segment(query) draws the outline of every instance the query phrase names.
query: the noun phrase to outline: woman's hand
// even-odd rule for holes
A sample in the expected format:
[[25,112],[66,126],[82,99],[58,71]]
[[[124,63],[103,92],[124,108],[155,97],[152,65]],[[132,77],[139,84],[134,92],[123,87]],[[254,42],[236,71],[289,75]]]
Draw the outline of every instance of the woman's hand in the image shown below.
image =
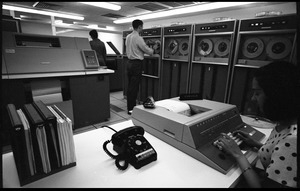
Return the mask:
[[[243,154],[241,150],[235,141],[225,133],[221,133],[222,136],[221,136],[216,144],[223,150],[230,155],[231,155],[234,157],[242,171],[246,180],[248,184],[251,188],[257,188],[261,187],[258,176],[257,175],[253,169],[248,169],[248,168],[252,166],[250,164],[246,157]],[[246,169],[247,169],[249,170],[243,171]]]
[[244,143],[247,145],[251,147],[255,147],[259,148],[263,145],[261,143],[253,139],[249,134],[239,130],[238,130],[234,132],[233,131],[233,136],[235,136],[241,139],[243,142]]
[[238,157],[243,156],[243,154],[241,150],[235,141],[226,134],[225,133],[221,133],[222,136],[221,136],[216,144],[219,146],[220,146],[221,150],[222,150],[231,155],[235,158],[240,158]]

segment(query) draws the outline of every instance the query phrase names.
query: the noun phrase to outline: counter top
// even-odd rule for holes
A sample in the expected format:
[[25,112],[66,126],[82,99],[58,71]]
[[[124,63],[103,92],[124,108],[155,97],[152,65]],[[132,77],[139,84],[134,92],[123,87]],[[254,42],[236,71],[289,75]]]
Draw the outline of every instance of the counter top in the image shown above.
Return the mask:
[[[146,132],[144,136],[154,148],[157,153],[157,160],[137,170],[129,164],[128,168],[124,171],[118,170],[113,160],[106,154],[102,148],[103,143],[111,138],[114,133],[111,129],[105,127],[80,134],[74,135],[75,146],[77,162],[76,166],[23,186],[25,188],[172,188],[226,188],[235,186],[241,174],[241,170],[237,167],[232,168],[227,174],[223,174],[186,154]],[[2,154],[3,166],[3,188],[14,187],[20,187],[15,164],[13,158],[13,153]],[[132,120],[119,123],[109,126],[118,131],[133,125]],[[251,151],[246,154],[250,163],[256,162],[257,154]],[[266,138],[262,142],[266,141],[272,129],[258,129],[262,132],[266,134]],[[112,152],[112,144],[108,143],[108,149]]]
[[52,72],[46,73],[48,72],[42,73],[23,74],[2,74],[2,79],[17,79],[34,78],[38,78],[51,77],[70,76],[88,75],[97,74],[109,74],[114,73],[114,70],[101,68],[98,70],[89,70],[81,71],[63,72]]

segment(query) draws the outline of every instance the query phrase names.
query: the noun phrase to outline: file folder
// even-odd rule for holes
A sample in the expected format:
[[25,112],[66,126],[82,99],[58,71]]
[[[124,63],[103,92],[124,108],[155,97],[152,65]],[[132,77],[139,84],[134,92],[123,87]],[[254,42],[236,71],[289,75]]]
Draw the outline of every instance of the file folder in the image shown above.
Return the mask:
[[11,124],[11,140],[12,140],[11,144],[13,152],[13,153],[18,175],[21,182],[29,176],[31,176],[29,166],[26,147],[25,140],[24,128],[20,118],[17,112],[14,104],[7,104],[7,109],[9,116]]
[[60,167],[61,165],[59,145],[57,127],[57,123],[56,118],[54,115],[48,108],[41,100],[40,100],[33,102],[33,105],[40,115],[44,122],[46,132],[47,142],[49,154],[50,164],[52,169],[56,169]]
[[77,162],[76,161],[75,150],[73,136],[72,126],[72,122],[59,108],[54,105],[55,106],[48,106],[48,107],[52,113],[56,116],[57,120],[58,135],[60,143],[61,152],[62,160],[62,166]]
[[48,148],[44,122],[32,104],[25,104],[24,107],[24,111],[29,123],[31,129],[32,141],[36,165],[37,172],[40,173],[47,173],[51,171],[50,163],[49,158]]
[[63,166],[67,165],[66,146],[65,136],[63,132],[63,126],[64,120],[62,119],[61,118],[54,110],[51,106],[47,106],[52,113],[56,116],[57,122],[58,139],[59,143],[60,153],[62,165]]
[[75,147],[73,136],[72,124],[72,120],[69,119],[68,116],[66,116],[64,112],[63,112],[55,105],[53,105],[52,108],[65,120],[66,124],[66,129],[67,137],[70,153],[70,163],[76,162]]

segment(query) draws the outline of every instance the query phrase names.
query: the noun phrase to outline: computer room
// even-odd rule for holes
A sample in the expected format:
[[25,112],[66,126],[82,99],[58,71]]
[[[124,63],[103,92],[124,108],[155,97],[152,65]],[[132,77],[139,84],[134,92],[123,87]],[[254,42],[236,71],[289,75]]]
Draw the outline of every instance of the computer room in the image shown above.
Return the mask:
[[299,2],[293,2],[155,2],[14,2],[2,2],[2,60],[1,105],[2,188],[256,188],[260,187],[287,188],[299,188],[297,146],[297,128],[300,110],[300,71],[297,47],[299,40]]

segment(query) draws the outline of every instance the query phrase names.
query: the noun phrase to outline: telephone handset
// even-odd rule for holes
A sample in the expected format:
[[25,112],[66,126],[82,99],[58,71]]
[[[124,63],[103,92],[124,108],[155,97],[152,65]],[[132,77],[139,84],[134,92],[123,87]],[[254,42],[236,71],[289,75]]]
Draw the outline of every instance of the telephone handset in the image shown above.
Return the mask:
[[[128,163],[135,167],[134,168],[138,169],[148,164],[153,161],[157,161],[157,154],[155,150],[151,145],[145,138],[143,135],[145,130],[139,126],[133,126],[122,130],[113,134],[111,140],[105,141],[103,145],[104,150],[111,158],[116,159],[115,162],[116,166],[121,170],[127,169]],[[119,154],[115,155],[108,151],[107,146],[108,142],[112,142],[113,146],[113,150]],[[124,160],[124,164],[123,166],[119,163]]]

